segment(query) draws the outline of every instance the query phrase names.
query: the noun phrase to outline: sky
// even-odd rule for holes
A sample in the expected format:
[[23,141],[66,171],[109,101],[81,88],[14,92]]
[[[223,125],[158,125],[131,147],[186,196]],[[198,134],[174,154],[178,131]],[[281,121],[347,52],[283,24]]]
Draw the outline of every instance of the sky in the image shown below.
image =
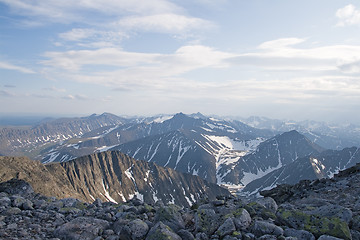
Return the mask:
[[359,123],[360,119],[360,1],[339,0],[145,0],[0,0],[0,114],[81,115],[108,112],[119,115],[149,115],[180,112],[238,116],[246,117],[254,115],[282,119],[302,120],[307,119],[331,122]]

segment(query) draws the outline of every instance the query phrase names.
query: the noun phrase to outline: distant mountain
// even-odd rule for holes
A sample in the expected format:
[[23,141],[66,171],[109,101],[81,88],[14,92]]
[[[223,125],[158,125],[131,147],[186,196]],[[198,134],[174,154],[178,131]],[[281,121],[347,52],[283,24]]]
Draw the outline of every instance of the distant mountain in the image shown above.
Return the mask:
[[323,122],[311,121],[310,120],[304,121],[285,121],[260,117],[253,116],[248,118],[240,118],[240,122],[241,121],[252,127],[260,129],[266,129],[274,131],[276,133],[284,132],[294,130],[296,130],[307,137],[310,140],[316,143],[324,148],[329,149],[340,150],[347,147],[360,146],[360,127],[352,124],[331,124]]
[[19,128],[4,128],[0,129],[0,154],[9,156],[13,155],[18,156],[24,155],[37,157],[41,150],[57,143],[61,143],[72,138],[80,137],[89,132],[98,129],[123,125],[127,120],[109,113],[105,113],[100,115],[96,115],[94,114],[88,117],[76,118],[64,118],[46,121],[27,129]]
[[243,190],[243,192],[251,193],[255,193],[262,190],[267,190],[282,184],[295,184],[302,180],[306,179],[311,180],[325,178],[331,178],[340,171],[353,166],[360,162],[360,152],[359,148],[354,147],[352,148],[346,148],[340,151],[330,150],[325,151],[318,154],[314,153],[308,156],[300,158],[271,172],[264,176],[249,183]]
[[44,165],[37,161],[32,161],[27,158],[5,157],[0,157],[0,182],[8,180],[15,177],[28,181],[36,191],[49,196],[64,197],[75,197],[91,203],[98,197],[104,201],[123,202],[133,198],[134,196],[148,203],[153,203],[160,199],[166,203],[173,203],[185,206],[190,206],[197,201],[205,196],[214,199],[218,195],[229,195],[228,191],[214,184],[209,183],[203,180],[199,177],[188,174],[183,174],[169,168],[164,168],[148,162],[135,160],[117,151],[107,151],[86,156],[70,161],[62,163],[54,163]]
[[294,130],[292,131],[283,133],[260,143],[256,150],[244,156],[240,159],[232,164],[222,166],[221,171],[219,171],[219,176],[220,174],[223,182],[229,184],[240,184],[245,186],[256,179],[260,178],[265,175],[280,168],[285,165],[295,161],[296,159],[313,154],[321,153],[324,149],[310,141],[304,136]]

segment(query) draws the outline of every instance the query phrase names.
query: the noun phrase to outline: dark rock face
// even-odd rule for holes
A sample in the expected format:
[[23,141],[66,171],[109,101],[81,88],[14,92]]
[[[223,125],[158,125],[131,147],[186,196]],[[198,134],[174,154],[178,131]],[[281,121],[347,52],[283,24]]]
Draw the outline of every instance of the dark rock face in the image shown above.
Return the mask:
[[[74,197],[84,201],[91,202],[98,198],[104,201],[111,201],[117,203],[124,202],[131,199],[135,196],[146,203],[154,203],[158,200],[162,200],[165,203],[173,203],[184,206],[190,206],[200,199],[206,196],[211,199],[215,199],[216,195],[229,195],[230,193],[225,189],[215,184],[209,183],[199,177],[188,174],[183,174],[169,168],[164,168],[145,161],[139,161],[129,157],[117,151],[109,151],[94,154],[63,163],[55,163],[44,165],[36,161],[33,161],[26,158],[0,157],[0,180],[5,181],[15,177],[19,177],[28,181],[34,186],[36,191],[49,196],[54,196],[62,198]],[[19,191],[20,187],[16,187],[13,191]]]

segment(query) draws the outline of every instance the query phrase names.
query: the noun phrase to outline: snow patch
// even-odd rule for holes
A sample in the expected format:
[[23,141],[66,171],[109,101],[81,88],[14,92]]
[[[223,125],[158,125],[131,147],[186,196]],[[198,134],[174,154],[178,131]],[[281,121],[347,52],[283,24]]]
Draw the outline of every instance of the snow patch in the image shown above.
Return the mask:
[[104,179],[102,179],[102,184],[105,195],[105,196],[108,200],[117,204],[117,200],[116,202],[110,195],[107,189],[109,189],[109,187],[107,184],[105,188]]

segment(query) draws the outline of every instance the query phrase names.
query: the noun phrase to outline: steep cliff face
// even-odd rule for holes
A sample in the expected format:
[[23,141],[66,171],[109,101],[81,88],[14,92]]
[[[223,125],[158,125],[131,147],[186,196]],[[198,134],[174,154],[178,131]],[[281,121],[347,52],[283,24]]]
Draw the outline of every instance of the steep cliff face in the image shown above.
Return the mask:
[[229,195],[228,191],[214,184],[208,183],[199,177],[181,173],[169,168],[164,168],[145,161],[138,161],[117,151],[108,151],[82,157],[68,162],[43,165],[40,162],[32,161],[26,158],[22,158],[0,157],[1,170],[0,173],[0,181],[5,181],[13,177],[17,177],[25,180],[32,184],[35,190],[44,194],[59,197],[75,197],[91,203],[97,198],[107,201],[118,202],[124,202],[136,196],[146,202],[151,203],[161,200],[166,203],[173,203],[185,206],[191,205],[204,196],[214,199],[218,195]]

